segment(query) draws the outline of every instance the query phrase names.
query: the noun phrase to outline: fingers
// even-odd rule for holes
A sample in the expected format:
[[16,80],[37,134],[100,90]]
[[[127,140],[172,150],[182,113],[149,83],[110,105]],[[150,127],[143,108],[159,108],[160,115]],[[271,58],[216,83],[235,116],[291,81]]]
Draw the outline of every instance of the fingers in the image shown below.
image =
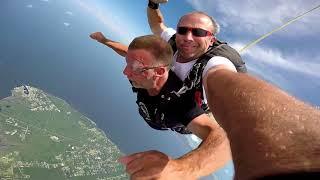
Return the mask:
[[136,153],[126,156],[121,157],[119,160],[123,165],[127,166],[127,164],[134,160],[143,156],[144,152],[139,152],[141,153]]
[[132,175],[133,174],[138,172],[143,169],[144,165],[143,167],[143,160],[141,159],[136,159],[127,164],[126,169],[127,173]]
[[97,32],[90,34],[90,37],[93,39],[97,39]]
[[122,164],[126,166],[126,172],[131,175],[143,169],[143,165],[142,160],[144,152],[140,152],[142,153],[137,153],[122,157],[119,160]]
[[90,35],[90,36],[92,39],[99,40],[103,38],[103,34],[100,32],[95,32],[91,34]]
[[119,161],[126,166],[126,171],[129,175],[131,180],[144,180],[159,179],[156,177],[168,177],[164,174],[164,170],[170,160],[170,157],[163,153],[158,151],[152,150],[150,151],[141,152],[125,156],[120,158]]

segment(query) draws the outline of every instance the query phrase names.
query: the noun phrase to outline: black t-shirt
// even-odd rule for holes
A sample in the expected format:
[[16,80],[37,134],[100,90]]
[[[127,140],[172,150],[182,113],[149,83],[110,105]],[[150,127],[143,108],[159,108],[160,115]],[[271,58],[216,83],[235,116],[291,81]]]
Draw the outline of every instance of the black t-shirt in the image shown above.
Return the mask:
[[150,126],[155,129],[161,130],[165,130],[170,129],[176,131],[180,133],[185,134],[191,133],[186,127],[193,119],[202,114],[205,113],[197,104],[193,96],[189,93],[184,95],[177,98],[172,98],[167,94],[173,93],[181,88],[183,82],[177,77],[175,73],[170,70],[169,72],[169,76],[167,81],[157,96],[150,96],[146,90],[133,87],[133,91],[137,93],[137,103],[139,107],[139,113]]

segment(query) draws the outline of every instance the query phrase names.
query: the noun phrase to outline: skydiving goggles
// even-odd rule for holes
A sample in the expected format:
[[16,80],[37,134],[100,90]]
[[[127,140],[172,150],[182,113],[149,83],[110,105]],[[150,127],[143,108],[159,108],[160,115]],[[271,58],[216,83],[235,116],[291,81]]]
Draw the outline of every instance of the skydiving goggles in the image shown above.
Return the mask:
[[132,60],[130,61],[126,60],[127,64],[126,68],[129,68],[132,72],[136,74],[140,74],[148,70],[153,69],[164,67],[168,67],[170,64],[161,65],[155,66],[146,66],[142,67],[143,63],[139,62],[141,61],[136,60]]
[[213,33],[203,29],[199,28],[183,27],[177,27],[177,33],[181,35],[186,35],[189,30],[191,32],[193,36],[199,37],[212,36],[213,34]]

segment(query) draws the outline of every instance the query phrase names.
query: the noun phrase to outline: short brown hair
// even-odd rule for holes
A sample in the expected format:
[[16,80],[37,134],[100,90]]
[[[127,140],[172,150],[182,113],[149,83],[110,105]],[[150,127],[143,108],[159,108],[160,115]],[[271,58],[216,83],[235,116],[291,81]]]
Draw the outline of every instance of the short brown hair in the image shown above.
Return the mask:
[[164,40],[160,37],[155,35],[146,35],[144,36],[140,36],[135,38],[130,44],[128,48],[128,50],[134,50],[141,49],[145,50],[149,52],[153,55],[156,60],[155,62],[159,65],[167,65],[171,66],[172,65],[173,57],[173,51],[170,45]]

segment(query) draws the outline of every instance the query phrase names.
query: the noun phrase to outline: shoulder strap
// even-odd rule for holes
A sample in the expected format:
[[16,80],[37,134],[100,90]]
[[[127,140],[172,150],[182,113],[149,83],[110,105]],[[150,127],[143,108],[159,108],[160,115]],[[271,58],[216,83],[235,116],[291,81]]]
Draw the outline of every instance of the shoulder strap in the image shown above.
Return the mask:
[[171,45],[173,52],[174,54],[177,50],[175,39],[176,39],[176,34],[175,34],[169,39],[168,43]]
[[[225,42],[224,42],[217,40],[208,50],[207,52],[198,58],[198,59],[191,69],[186,79],[184,80],[182,88],[178,91],[174,91],[169,94],[166,98],[172,99],[176,99],[182,95],[186,93],[194,93],[197,91],[201,92],[201,97],[203,100],[202,87],[202,73],[205,67],[210,59],[215,56],[221,56],[226,58],[230,60],[235,66],[238,72],[246,73],[247,71],[245,64],[240,55],[236,50],[231,47]],[[176,43],[175,41],[176,35],[173,35],[168,42],[171,46],[174,52],[178,51],[177,50]],[[203,107],[203,109],[208,109],[208,107]]]
[[210,58],[214,56],[220,56],[224,57],[228,59],[233,63],[236,68],[238,72],[242,73],[246,73],[247,71],[247,67],[246,69],[245,63],[242,59],[240,55],[235,49],[231,47],[225,42],[224,42],[217,40],[209,49],[206,53],[205,56],[209,56]]

